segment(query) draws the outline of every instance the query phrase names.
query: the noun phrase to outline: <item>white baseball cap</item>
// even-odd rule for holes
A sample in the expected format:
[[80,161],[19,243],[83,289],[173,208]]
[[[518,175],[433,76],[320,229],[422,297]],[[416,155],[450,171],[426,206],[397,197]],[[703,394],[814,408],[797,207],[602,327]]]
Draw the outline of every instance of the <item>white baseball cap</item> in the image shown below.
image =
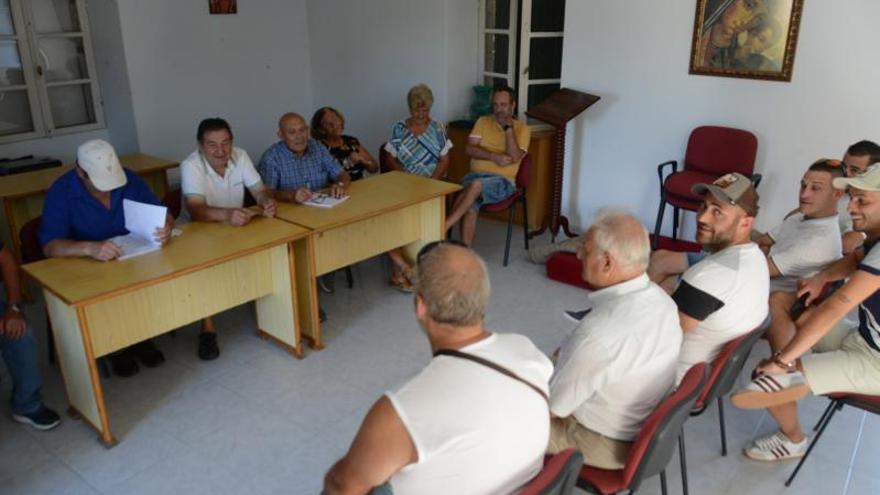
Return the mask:
[[848,187],[866,191],[880,191],[880,165],[876,164],[867,168],[864,172],[853,177],[842,177],[834,178],[832,183],[834,188],[839,189],[845,189]]
[[85,142],[78,147],[77,154],[77,164],[85,171],[93,185],[99,190],[105,192],[124,186],[127,180],[121,164],[113,147],[108,142],[98,139]]

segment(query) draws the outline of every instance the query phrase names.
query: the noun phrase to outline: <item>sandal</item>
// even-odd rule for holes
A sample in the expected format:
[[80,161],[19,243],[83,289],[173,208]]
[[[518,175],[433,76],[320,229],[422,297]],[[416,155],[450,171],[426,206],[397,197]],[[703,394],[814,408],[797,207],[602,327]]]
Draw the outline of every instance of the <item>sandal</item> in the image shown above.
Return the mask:
[[410,293],[414,292],[414,288],[408,279],[405,274],[399,273],[394,273],[389,281],[389,285],[398,290],[405,293]]

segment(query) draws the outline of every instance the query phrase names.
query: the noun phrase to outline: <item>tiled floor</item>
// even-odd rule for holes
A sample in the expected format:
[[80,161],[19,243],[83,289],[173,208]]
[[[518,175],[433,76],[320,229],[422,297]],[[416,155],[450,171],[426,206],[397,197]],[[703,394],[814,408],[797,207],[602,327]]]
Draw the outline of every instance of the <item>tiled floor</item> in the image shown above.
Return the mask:
[[[366,410],[383,391],[397,387],[430,359],[427,343],[412,315],[412,298],[389,289],[382,274],[388,264],[376,259],[355,266],[356,287],[349,291],[339,275],[335,294],[321,296],[330,318],[325,327],[327,348],[298,360],[255,336],[252,304],[219,315],[221,358],[211,363],[200,362],[195,354],[197,326],[190,326],[157,340],[168,361],[161,367],[127,379],[103,380],[112,426],[121,443],[107,451],[83,423],[67,418],[54,432],[36,432],[9,421],[5,400],[0,408],[0,494],[196,494],[201,493],[318,494],[325,470],[346,450]],[[793,493],[836,494],[880,494],[880,418],[850,409],[841,410],[792,488],[784,489],[782,483],[794,465],[761,464],[745,460],[738,452],[751,437],[773,430],[765,414],[726,408],[730,456],[720,457],[717,408],[687,422],[686,429],[691,494]],[[504,233],[503,224],[481,221],[477,250],[488,258],[494,291],[486,324],[492,331],[524,333],[546,352],[555,348],[572,325],[561,316],[562,309],[582,307],[585,292],[544,278],[542,267],[527,263],[520,245],[514,245],[510,267],[501,267]],[[66,406],[58,370],[44,363],[46,401],[61,412]],[[815,422],[827,401],[814,397],[805,402],[803,419],[808,426]],[[40,338],[44,335],[42,306],[34,306],[27,310]],[[668,469],[671,494],[680,493],[680,473],[675,460]],[[660,493],[657,477],[646,481],[639,493]],[[7,397],[11,383],[1,366],[0,396]],[[762,346],[753,353],[752,360],[767,353]]]

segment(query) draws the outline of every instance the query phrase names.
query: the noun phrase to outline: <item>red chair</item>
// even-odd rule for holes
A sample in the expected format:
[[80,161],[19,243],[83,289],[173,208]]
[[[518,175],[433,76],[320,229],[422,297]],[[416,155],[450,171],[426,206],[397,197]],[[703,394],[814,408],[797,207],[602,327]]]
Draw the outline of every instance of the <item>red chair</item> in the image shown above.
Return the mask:
[[583,464],[583,455],[575,449],[567,449],[545,459],[545,463],[541,472],[519,491],[519,495],[566,495],[572,493],[577,479],[578,473]]
[[[726,343],[709,367],[709,374],[702,392],[697,399],[689,416],[699,416],[709,408],[716,401],[718,405],[722,449],[720,455],[727,456],[727,447],[724,415],[723,398],[730,392],[742,370],[752,348],[768,329],[770,320],[769,316],[759,327],[748,333]],[[688,491],[684,430],[679,438],[679,448],[683,493],[687,495]]]
[[[760,174],[753,174],[757,147],[757,138],[750,131],[718,126],[702,126],[694,129],[690,135],[684,160],[683,170],[678,171],[678,162],[674,160],[661,163],[657,168],[660,185],[660,201],[654,233],[655,242],[659,238],[666,204],[673,205],[673,223],[672,238],[676,239],[678,234],[679,210],[697,211],[701,203],[700,198],[691,192],[692,186],[698,183],[710,183],[726,173],[738,172],[752,179],[756,187],[760,181]],[[670,173],[664,178],[665,167],[671,167]]]
[[378,153],[379,161],[379,173],[385,173],[394,169],[389,165],[391,155],[385,148],[387,143],[383,143],[380,148]]
[[633,493],[639,488],[643,480],[659,473],[661,478],[661,487],[663,495],[667,493],[665,470],[674,451],[684,423],[693,407],[704,386],[707,367],[705,363],[699,363],[690,368],[675,391],[662,401],[646,420],[632,444],[625,466],[617,470],[606,470],[584,465],[581,471],[577,486],[593,493],[608,495],[627,490]]
[[507,266],[508,264],[514,216],[517,203],[521,203],[523,215],[523,228],[525,249],[528,250],[528,223],[526,191],[529,179],[530,158],[527,153],[522,159],[519,166],[515,180],[516,186],[516,191],[509,197],[499,202],[490,204],[485,204],[481,207],[481,211],[494,212],[509,211],[505,250],[503,266]]
[[168,212],[176,219],[179,218],[182,207],[182,194],[180,189],[176,189],[167,191],[161,202],[168,208]]
[[824,412],[819,421],[813,429],[817,432],[814,438],[811,442],[803,458],[801,459],[792,473],[785,483],[786,488],[790,485],[815,446],[818,442],[822,434],[830,422],[834,414],[846,405],[857,408],[876,415],[880,415],[880,396],[858,394],[852,393],[832,393],[827,395],[831,402]]

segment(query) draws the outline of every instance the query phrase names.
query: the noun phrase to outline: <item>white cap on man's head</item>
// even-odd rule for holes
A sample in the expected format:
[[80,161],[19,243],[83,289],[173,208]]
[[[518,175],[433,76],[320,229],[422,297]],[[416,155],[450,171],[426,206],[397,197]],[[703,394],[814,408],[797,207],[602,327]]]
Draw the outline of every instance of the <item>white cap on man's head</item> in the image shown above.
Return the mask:
[[108,142],[98,139],[85,142],[78,147],[77,154],[77,164],[85,171],[93,185],[99,190],[105,192],[124,186],[127,180],[121,164],[113,147]]
[[832,183],[834,188],[839,189],[845,189],[848,187],[866,191],[880,191],[880,164],[876,164],[871,166],[862,173],[853,177],[842,177],[834,178]]

